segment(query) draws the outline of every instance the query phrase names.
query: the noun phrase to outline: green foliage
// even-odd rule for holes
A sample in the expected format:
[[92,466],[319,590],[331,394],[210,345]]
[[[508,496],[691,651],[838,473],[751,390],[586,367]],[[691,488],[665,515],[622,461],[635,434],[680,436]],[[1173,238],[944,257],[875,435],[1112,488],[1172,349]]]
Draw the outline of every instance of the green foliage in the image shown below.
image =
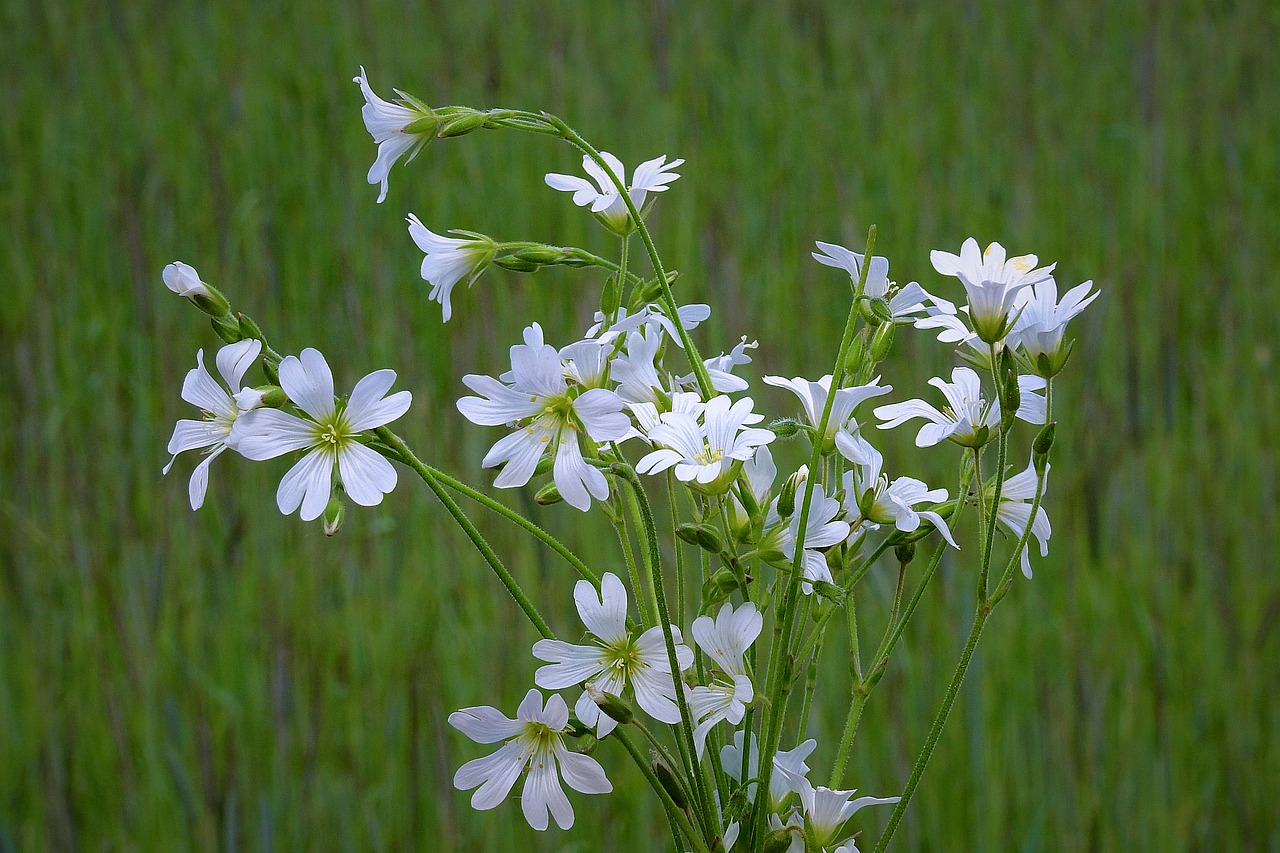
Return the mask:
[[[275,512],[273,490],[284,465],[219,460],[203,512],[186,507],[186,462],[160,481],[183,373],[218,343],[200,316],[159,282],[163,264],[182,258],[265,326],[279,350],[335,353],[339,384],[392,365],[416,400],[401,428],[432,463],[475,479],[491,434],[464,426],[453,406],[462,372],[495,373],[531,315],[563,342],[598,305],[603,280],[571,270],[491,274],[456,299],[449,336],[442,334],[402,218],[412,210],[428,225],[610,250],[614,243],[587,215],[541,184],[544,171],[577,171],[570,148],[493,130],[433,143],[411,166],[394,168],[385,205],[363,178],[374,154],[351,77],[364,63],[378,92],[401,86],[435,103],[551,109],[628,163],[665,153],[689,160],[651,220],[682,297],[713,303],[709,356],[744,333],[760,338],[755,374],[814,375],[837,344],[848,284],[807,259],[813,238],[855,245],[874,221],[894,278],[938,285],[927,250],[955,250],[969,234],[1056,261],[1064,287],[1092,277],[1104,294],[1071,328],[1080,341],[1058,401],[1057,458],[1046,505],[1054,521],[1053,550],[995,617],[898,840],[903,849],[1242,849],[1274,843],[1280,712],[1272,685],[1280,664],[1275,371],[1280,164],[1276,156],[1279,66],[1266,4],[976,3],[953,13],[919,1],[854,11],[839,3],[265,4],[6,3],[0,5],[0,68],[8,85],[0,136],[1,412],[0,450],[0,849],[574,849],[607,827],[622,849],[662,843],[662,817],[638,774],[599,745],[619,792],[582,804],[572,836],[478,816],[449,781],[472,747],[443,724],[449,710],[477,703],[513,707],[534,670],[510,645],[536,639],[426,490],[406,483],[378,510],[351,511],[338,538]],[[869,793],[899,790],[967,632],[972,579],[952,576],[946,564],[862,720],[848,778]],[[563,606],[548,619],[572,622],[570,571],[501,521],[475,513],[484,532],[528,586]],[[533,506],[532,491],[505,494],[582,554],[608,539],[569,508]],[[946,366],[939,347],[904,328],[897,341],[919,383]],[[834,744],[845,709],[814,707],[815,734]],[[843,662],[828,654],[820,676],[841,684]],[[887,435],[890,462],[910,431]]]

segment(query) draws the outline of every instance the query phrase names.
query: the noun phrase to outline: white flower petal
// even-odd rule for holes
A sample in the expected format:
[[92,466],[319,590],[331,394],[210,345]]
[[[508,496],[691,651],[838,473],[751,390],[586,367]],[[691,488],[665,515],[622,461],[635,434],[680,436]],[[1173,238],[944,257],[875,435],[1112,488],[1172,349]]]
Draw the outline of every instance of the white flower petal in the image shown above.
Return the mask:
[[283,359],[278,370],[281,386],[290,400],[316,420],[323,420],[332,414],[335,408],[333,375],[323,355],[311,347],[303,350],[299,357],[288,356]]
[[390,462],[380,454],[368,447],[352,442],[342,449],[338,456],[339,473],[346,493],[357,504],[363,506],[375,506],[381,503],[384,495],[390,493],[397,484],[397,472]]
[[290,469],[280,483],[277,493],[278,507],[283,514],[289,515],[301,506],[300,518],[304,521],[312,521],[322,514],[327,505],[331,494],[333,461],[331,454],[325,448],[317,448],[305,456]]

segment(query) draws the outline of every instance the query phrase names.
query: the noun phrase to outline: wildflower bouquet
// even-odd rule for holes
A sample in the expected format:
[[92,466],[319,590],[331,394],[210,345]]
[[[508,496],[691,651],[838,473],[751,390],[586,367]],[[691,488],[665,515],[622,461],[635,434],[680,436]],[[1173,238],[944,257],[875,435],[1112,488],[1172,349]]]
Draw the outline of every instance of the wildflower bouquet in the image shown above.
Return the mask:
[[[611,792],[606,764],[633,761],[664,808],[675,850],[855,851],[856,812],[868,805],[895,805],[877,851],[888,844],[929,760],[984,627],[1019,573],[1031,578],[1030,539],[1046,554],[1051,528],[1043,503],[1054,440],[1053,385],[1071,353],[1064,326],[1097,296],[1089,281],[1058,297],[1052,266],[968,239],[958,255],[934,251],[932,267],[964,285],[963,305],[889,278],[889,261],[874,254],[874,226],[862,253],[819,241],[814,259],[848,278],[847,319],[838,352],[821,378],[766,376],[763,382],[795,394],[799,414],[765,420],[737,369],[753,360],[747,337],[727,353],[703,359],[693,334],[711,312],[705,304],[678,305],[670,273],[646,226],[646,212],[678,178],[683,159],[652,158],[630,171],[553,115],[508,109],[435,108],[401,91],[393,102],[376,95],[360,70],[364,122],[379,148],[368,178],[385,201],[390,169],[434,141],[489,128],[522,131],[565,141],[580,153],[586,177],[552,173],[544,178],[618,238],[616,260],[575,247],[499,240],[466,230],[442,237],[409,213],[408,234],[424,254],[420,272],[448,322],[457,284],[472,284],[492,266],[520,272],[565,265],[602,280],[599,310],[580,338],[557,347],[534,321],[510,350],[510,370],[498,376],[466,374],[458,412],[497,437],[483,461],[500,489],[538,485],[536,503],[601,512],[617,532],[618,552],[579,558],[532,519],[423,461],[389,426],[410,409],[410,391],[393,392],[395,372],[375,370],[339,397],[327,359],[313,348],[282,356],[254,322],[183,262],[164,268],[164,283],[207,313],[224,344],[215,355],[216,377],[199,351],[181,393],[203,416],[177,422],[168,452],[204,451],[188,486],[192,509],[203,503],[211,461],[229,449],[247,459],[296,458],[277,488],[278,509],[337,531],[348,503],[377,506],[405,467],[428,485],[542,637],[530,649],[532,685],[513,714],[482,704],[452,712],[448,723],[473,741],[498,747],[461,765],[453,780],[479,810],[499,807],[522,777],[521,810],[533,829],[571,828],[575,810],[563,787],[586,795]],[[849,755],[862,713],[948,548],[959,549],[957,521],[964,512],[977,513],[977,541],[963,543],[976,588],[972,631],[925,743],[900,796],[858,796],[847,786]],[[551,626],[454,497],[463,496],[515,523],[564,559],[581,623]],[[902,326],[932,331],[965,362],[930,384],[942,395],[900,402],[880,371]],[[885,430],[920,418],[916,446],[956,448],[955,492],[897,475],[871,440],[871,417]],[[810,780],[814,739],[789,741],[784,732],[806,732],[811,707],[832,691],[849,708],[839,741],[819,754],[831,769],[824,786]],[[863,654],[855,600],[873,571],[896,579],[874,653]],[[817,661],[835,619],[848,626],[852,684],[817,688]],[[800,442],[809,462],[779,473],[770,448],[781,441]],[[637,237],[647,263],[632,263]],[[263,381],[244,381],[256,366]]]

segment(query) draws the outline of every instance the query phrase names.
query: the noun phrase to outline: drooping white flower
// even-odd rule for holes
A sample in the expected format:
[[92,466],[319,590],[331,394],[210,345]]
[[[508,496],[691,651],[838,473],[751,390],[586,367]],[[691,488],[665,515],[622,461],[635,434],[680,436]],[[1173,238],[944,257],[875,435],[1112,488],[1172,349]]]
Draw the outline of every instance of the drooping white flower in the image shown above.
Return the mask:
[[486,757],[469,761],[460,767],[454,777],[454,785],[459,791],[478,787],[470,801],[477,810],[493,809],[504,800],[521,773],[528,770],[521,798],[522,811],[530,827],[540,831],[548,829],[548,812],[561,829],[569,829],[574,823],[574,812],[560,784],[560,776],[574,790],[588,794],[605,794],[614,789],[596,759],[566,748],[565,739],[569,718],[567,705],[559,695],[549,696],[544,707],[540,691],[531,688],[518,707],[516,719],[512,720],[493,707],[481,706],[466,708],[449,714],[448,723],[478,743],[506,742],[499,750]]
[[[791,775],[776,773],[771,774],[769,787],[770,811],[776,812],[781,811],[791,793],[795,791],[790,780],[791,776],[805,777],[810,769],[805,761],[816,747],[816,740],[808,739],[788,751],[775,752],[775,766],[787,767]],[[742,782],[742,750],[745,737],[743,731],[739,730],[734,733],[733,743],[723,746],[721,750],[721,762],[725,772],[737,781]],[[758,779],[759,752],[756,736],[752,734],[750,740],[750,752],[748,756],[747,779]],[[753,781],[748,787],[747,795],[749,799],[754,799],[756,787]]]
[[[593,214],[609,229],[620,235],[628,234],[636,228],[624,200],[606,171],[588,155],[584,155],[583,168],[596,184],[579,177],[549,172],[545,177],[546,184],[556,190],[572,192],[574,203],[581,207],[589,207]],[[636,209],[643,214],[649,193],[665,191],[668,184],[681,177],[673,170],[684,163],[683,158],[667,163],[665,155],[645,162],[636,168],[632,182],[627,185],[625,168],[619,159],[607,152],[600,152],[601,157],[621,182],[627,186],[628,194]]]
[[387,395],[397,376],[392,369],[379,370],[365,376],[355,386],[347,401],[335,403],[333,375],[325,359],[316,349],[307,348],[298,357],[288,356],[279,365],[280,386],[291,402],[308,417],[303,418],[275,409],[265,408],[246,413],[237,420],[228,444],[250,460],[265,460],[296,451],[307,451],[282,479],[276,496],[280,511],[287,515],[301,508],[300,517],[306,522],[321,516],[329,501],[335,473],[347,495],[359,506],[375,506],[397,485],[397,472],[388,460],[361,442],[362,433],[394,421],[408,410],[412,398],[408,390]]
[[567,504],[586,512],[592,499],[602,500],[608,497],[608,483],[604,475],[585,461],[580,442],[583,431],[594,441],[621,440],[631,429],[630,420],[622,411],[624,404],[615,392],[602,388],[583,389],[567,380],[561,354],[544,342],[542,330],[536,322],[524,330],[524,344],[510,347],[512,370],[499,380],[489,376],[472,374],[462,377],[465,385],[482,396],[468,396],[457,401],[458,410],[473,423],[492,426],[511,425],[515,431],[495,444],[481,462],[484,467],[505,466],[493,483],[500,488],[520,487],[528,482],[541,458],[548,452],[554,455],[553,481]]
[[1093,281],[1087,281],[1071,289],[1058,302],[1056,281],[1051,277],[1044,281],[1020,291],[1015,300],[1015,310],[1020,311],[1006,340],[1007,345],[1015,348],[1021,346],[1029,363],[1039,371],[1041,356],[1048,359],[1046,379],[1062,368],[1069,353],[1063,352],[1062,342],[1067,323],[1081,312],[1099,295],[1100,291],[1089,292]]
[[[833,579],[822,549],[841,543],[849,536],[850,528],[848,522],[837,518],[843,511],[838,499],[826,497],[822,484],[815,483],[805,529],[802,559],[803,578],[802,587],[804,594],[812,593],[814,580],[832,583]],[[785,556],[789,563],[793,562],[800,529],[801,513],[800,503],[804,486],[797,489],[797,505],[791,517],[784,522],[780,515],[776,499],[771,506],[765,521],[766,531],[758,547],[762,550],[778,550]]]
[[[589,581],[581,580],[575,585],[574,598],[580,617],[595,640],[593,645],[577,645],[558,640],[543,639],[533,644],[533,657],[549,663],[535,671],[535,684],[554,691],[585,682],[589,688],[620,697],[629,685],[640,707],[653,718],[669,724],[679,723],[680,716],[665,638],[661,626],[652,626],[637,638],[632,637],[626,626],[628,598],[625,586],[614,573],[603,574],[599,595]],[[579,719],[603,737],[613,730],[617,722],[601,711],[585,690],[574,707]],[[693,652],[683,644],[679,628],[671,625],[679,668],[683,671],[693,665]]]
[[[966,367],[956,367],[952,373],[952,383],[935,377],[928,382],[942,391],[949,404],[943,411],[919,399],[878,407],[873,413],[884,422],[878,426],[882,429],[890,429],[919,416],[929,421],[920,428],[915,441],[918,447],[929,447],[947,439],[966,447],[979,447],[996,436],[1001,418],[999,399],[988,401],[983,398],[980,380],[976,372]],[[1016,416],[1023,421],[1034,424],[1043,424],[1046,416],[1046,400],[1037,393],[1044,388],[1044,380],[1032,375],[1020,375],[1018,379],[1021,400]]]
[[[821,264],[846,271],[855,283],[860,277],[865,255],[857,253],[839,245],[820,241],[814,241],[821,251],[811,253],[812,257]],[[870,297],[885,297],[889,291],[890,283],[888,277],[889,263],[887,258],[879,256],[872,256],[863,293]]]
[[[854,416],[855,409],[867,400],[891,392],[893,386],[878,386],[880,377],[876,376],[869,384],[837,389],[822,441],[823,453],[829,453],[836,450],[855,463],[860,464],[880,455],[861,435],[859,425]],[[778,376],[765,376],[764,381],[768,384],[789,390],[799,398],[809,425],[818,430],[833,377],[829,374],[815,382],[799,377],[788,379]]]
[[857,790],[837,790],[811,784],[809,780],[775,759],[773,772],[785,775],[790,785],[799,795],[806,824],[820,847],[824,848],[834,843],[842,837],[841,829],[855,813],[865,806],[896,803],[900,798],[895,796],[887,798],[867,797],[851,798]]
[[408,154],[407,162],[411,161],[426,143],[434,137],[437,123],[430,109],[404,93],[396,90],[401,99],[398,104],[386,101],[374,93],[368,83],[364,68],[360,67],[360,74],[353,79],[360,87],[366,102],[362,109],[362,115],[366,128],[378,146],[378,154],[367,175],[367,183],[380,185],[378,204],[385,200],[388,189],[388,175],[391,168],[400,157]]
[[[915,504],[926,503],[935,504],[947,500],[949,495],[946,489],[929,489],[922,481],[909,477],[899,477],[891,483],[886,475],[881,472],[881,460],[877,459],[870,463],[859,466],[845,474],[843,480],[850,517],[860,519],[873,527],[883,524],[891,524],[898,530],[909,533],[918,529],[922,519],[931,524],[952,547],[959,548],[943,518],[933,510],[915,510]],[[854,522],[851,535],[857,533],[862,525]]]
[[495,246],[492,241],[482,237],[451,238],[438,235],[426,228],[413,213],[407,216],[409,233],[416,244],[425,254],[420,271],[420,276],[431,285],[429,299],[441,303],[443,311],[443,319],[446,323],[451,317],[451,291],[458,282],[465,278],[469,287],[487,269],[495,254]]
[[188,298],[199,296],[212,296],[207,284],[202,281],[194,268],[183,262],[177,261],[166,265],[162,272],[162,278],[167,288],[181,296]]
[[713,491],[726,489],[738,463],[751,457],[757,447],[771,442],[776,437],[771,430],[756,428],[744,428],[745,424],[759,421],[761,417],[752,411],[753,401],[749,397],[733,402],[728,396],[720,395],[706,403],[700,420],[686,413],[674,412],[662,413],[660,423],[648,432],[649,441],[661,446],[641,459],[635,469],[641,473],[657,474],[674,466],[677,479]]
[[[1031,517],[1031,506],[1034,501],[1037,487],[1037,477],[1033,462],[1023,471],[1005,481],[1002,486],[1000,502],[997,508],[997,520],[1011,532],[1016,543],[1023,534]],[[1051,525],[1046,510],[1040,505],[1031,527],[1032,533],[1039,542],[1041,557],[1048,555],[1048,541],[1051,535]],[[1021,555],[1021,566],[1024,576],[1030,579],[1032,575],[1028,548],[1023,548]],[[994,497],[994,484],[987,487],[988,500]],[[1047,479],[1051,465],[1045,464],[1045,489],[1047,492]]]
[[1029,255],[1007,258],[1005,250],[999,243],[991,243],[985,251],[980,251],[976,239],[968,238],[963,245],[960,256],[936,250],[931,253],[931,260],[936,270],[943,275],[958,277],[965,288],[968,299],[969,314],[974,330],[982,341],[992,343],[1002,339],[1008,330],[1008,323],[1017,293],[1022,289],[1048,278],[1056,264],[1036,269],[1037,256]]
[[746,651],[759,635],[763,625],[763,618],[753,603],[748,602],[735,609],[728,603],[724,604],[714,620],[707,616],[700,616],[693,622],[692,631],[697,646],[718,665],[721,674],[708,685],[695,686],[690,690],[688,699],[691,713],[698,723],[694,731],[695,748],[700,758],[704,750],[706,737],[716,723],[726,719],[732,725],[740,724],[747,706],[754,699],[754,689],[744,661]]
[[207,491],[209,466],[227,447],[227,441],[238,418],[244,410],[237,402],[236,394],[240,392],[243,376],[261,354],[261,340],[247,339],[223,347],[216,353],[215,364],[226,385],[219,383],[205,367],[202,349],[197,352],[197,367],[187,372],[181,393],[182,399],[200,408],[205,416],[200,420],[182,419],[177,422],[166,450],[173,456],[163,469],[164,475],[170,471],[178,454],[188,450],[203,449],[206,457],[194,468],[189,485],[189,500],[193,511],[202,507]]

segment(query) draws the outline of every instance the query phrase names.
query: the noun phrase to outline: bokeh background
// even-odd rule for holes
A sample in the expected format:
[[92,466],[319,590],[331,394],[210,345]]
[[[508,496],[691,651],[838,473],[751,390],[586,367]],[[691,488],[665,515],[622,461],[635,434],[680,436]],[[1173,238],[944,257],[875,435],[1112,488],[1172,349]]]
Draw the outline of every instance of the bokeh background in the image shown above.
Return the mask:
[[[454,768],[482,751],[444,724],[449,710],[480,703],[512,708],[532,678],[531,631],[425,489],[407,477],[380,509],[352,511],[338,538],[275,511],[273,490],[285,464],[219,460],[204,510],[186,507],[187,460],[160,478],[184,372],[218,344],[201,315],[162,288],[160,268],[178,258],[195,265],[289,353],[314,345],[330,356],[342,387],[375,367],[393,366],[416,401],[401,430],[426,458],[475,482],[494,431],[466,426],[454,408],[463,372],[497,373],[523,325],[536,318],[560,344],[579,334],[597,299],[599,277],[564,271],[525,276],[495,270],[456,300],[448,328],[427,298],[403,219],[612,251],[615,243],[541,177],[578,168],[572,149],[536,137],[490,131],[439,144],[394,173],[385,205],[363,178],[374,155],[351,76],[364,63],[378,92],[399,86],[431,102],[550,109],[630,164],[663,153],[689,161],[651,220],[683,301],[710,301],[716,312],[700,341],[713,354],[747,334],[762,343],[747,374],[822,375],[838,342],[846,281],[808,259],[814,238],[859,246],[872,222],[896,278],[957,295],[928,265],[930,248],[954,250],[970,235],[1055,261],[1063,287],[1093,278],[1104,294],[1072,327],[1079,347],[1057,393],[1060,438],[1047,506],[1055,527],[1051,553],[998,611],[895,847],[913,850],[1280,850],[1275,788],[1280,780],[1280,580],[1277,573],[1277,320],[1280,310],[1277,6],[1262,2],[970,2],[446,3],[0,2],[0,224],[0,487],[0,850],[650,850],[668,837],[638,774],[608,748],[600,750],[618,793],[575,800],[580,824],[570,833],[528,831],[514,801],[480,815],[449,785]],[[871,703],[854,750],[852,779],[867,794],[900,791],[968,630],[971,584],[962,563],[946,563]],[[568,570],[491,516],[477,520],[566,633],[575,629]],[[889,379],[908,397],[953,362],[945,348],[917,332],[899,335]],[[600,528],[568,508],[537,509],[526,492],[502,493],[607,568]],[[950,478],[951,451],[908,455],[912,430],[880,435],[885,452],[927,480]],[[812,730],[829,747],[843,718],[841,643],[833,643],[822,676],[832,684]],[[783,414],[794,401],[763,387],[756,398]],[[886,814],[864,821],[872,840]]]

